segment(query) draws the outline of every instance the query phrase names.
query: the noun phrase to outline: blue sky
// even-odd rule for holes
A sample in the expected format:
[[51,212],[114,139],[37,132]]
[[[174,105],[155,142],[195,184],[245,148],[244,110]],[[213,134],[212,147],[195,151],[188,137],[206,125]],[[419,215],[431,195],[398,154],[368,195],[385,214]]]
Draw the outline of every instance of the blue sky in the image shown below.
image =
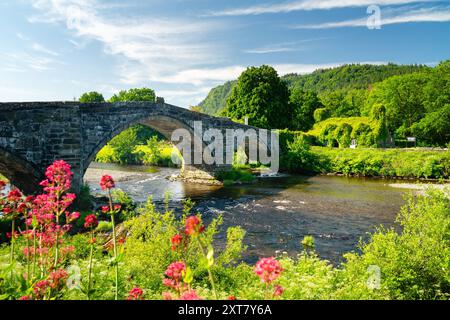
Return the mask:
[[[420,63],[432,65],[450,58],[450,1],[378,0],[259,0],[134,0],[130,1],[82,0],[1,0],[0,5],[0,26],[2,37],[0,44],[0,101],[72,100],[84,92],[95,90],[103,93],[107,99],[118,90],[144,86],[152,88],[169,103],[185,107],[196,104],[203,99],[211,88],[228,80],[235,79],[249,65],[272,64],[280,74],[310,72],[316,69],[348,63]],[[369,8],[374,2],[378,6]]]

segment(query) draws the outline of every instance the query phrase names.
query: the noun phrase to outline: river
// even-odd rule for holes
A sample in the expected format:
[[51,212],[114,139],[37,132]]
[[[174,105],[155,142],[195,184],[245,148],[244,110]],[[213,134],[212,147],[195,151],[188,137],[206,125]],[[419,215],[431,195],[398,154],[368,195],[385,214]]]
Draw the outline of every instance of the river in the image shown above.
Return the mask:
[[[91,187],[92,195],[104,195],[98,184],[101,175],[107,173],[115,177],[117,187],[128,193],[135,201],[144,202],[151,195],[158,207],[163,209],[164,193],[169,192],[171,196],[170,207],[177,212],[181,211],[183,199],[190,198],[196,202],[195,210],[202,214],[206,223],[221,213],[223,217],[223,227],[240,225],[247,231],[245,242],[248,247],[245,260],[252,263],[260,256],[272,256],[286,252],[293,255],[301,249],[301,241],[305,235],[311,235],[315,238],[316,250],[321,257],[337,264],[343,261],[342,254],[356,249],[360,238],[366,238],[368,233],[374,231],[376,226],[382,224],[387,227],[391,227],[400,208],[405,202],[403,196],[408,189],[390,187],[390,181],[364,178],[351,178],[331,176],[317,176],[283,175],[258,179],[257,183],[222,187],[189,184],[178,181],[171,181],[167,178],[178,173],[177,169],[136,166],[125,166],[93,163],[85,175],[85,180]],[[219,246],[225,242],[226,234],[224,229],[218,236]]]

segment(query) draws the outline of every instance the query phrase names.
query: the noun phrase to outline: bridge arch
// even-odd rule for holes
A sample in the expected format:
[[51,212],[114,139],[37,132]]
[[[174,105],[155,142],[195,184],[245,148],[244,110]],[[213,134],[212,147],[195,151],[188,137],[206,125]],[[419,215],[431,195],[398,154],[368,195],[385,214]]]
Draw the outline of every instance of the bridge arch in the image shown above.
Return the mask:
[[33,164],[14,154],[6,150],[7,149],[0,148],[0,173],[6,177],[12,184],[27,194],[31,194],[36,193],[39,189],[39,183],[44,179],[44,175],[42,171],[37,169]]
[[[178,129],[185,129],[191,136],[191,138],[197,139],[197,143],[203,147],[204,147],[203,141],[199,141],[194,134],[193,129],[189,124],[177,118],[165,115],[153,114],[151,115],[145,115],[131,120],[131,121],[124,123],[120,123],[112,127],[111,130],[99,138],[98,143],[89,152],[83,163],[83,169],[81,177],[83,178],[89,166],[94,160],[99,151],[104,147],[115,137],[126,130],[137,124],[140,124],[148,127],[156,131],[165,137],[167,141],[171,141],[171,137],[173,132]],[[189,168],[185,164],[184,158],[180,169],[182,173]],[[192,145],[191,150],[195,152],[193,145]],[[214,177],[210,176],[211,180]],[[192,144],[194,144],[193,140]],[[191,157],[193,157],[192,153]]]

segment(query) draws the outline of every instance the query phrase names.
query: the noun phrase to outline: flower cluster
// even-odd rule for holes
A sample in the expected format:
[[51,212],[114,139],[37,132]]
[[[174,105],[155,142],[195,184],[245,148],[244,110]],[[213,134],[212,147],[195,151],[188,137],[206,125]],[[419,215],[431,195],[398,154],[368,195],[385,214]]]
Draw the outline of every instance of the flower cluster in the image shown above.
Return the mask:
[[85,218],[84,228],[89,229],[93,229],[97,227],[98,226],[98,222],[97,218],[95,214],[89,214],[91,215],[87,215]]
[[[20,249],[26,260],[26,271],[23,276],[26,281],[33,279],[32,294],[22,298],[44,299],[53,297],[64,285],[67,274],[61,267],[63,263],[74,251],[74,246],[64,246],[64,236],[71,228],[74,221],[80,217],[80,212],[72,212],[68,210],[75,199],[75,195],[66,192],[70,189],[73,175],[70,169],[70,165],[63,161],[56,161],[48,167],[45,174],[46,179],[39,184],[43,187],[44,193],[34,197],[30,196],[26,197],[17,189],[11,190],[6,197],[1,197],[1,205],[4,216],[12,220],[11,227],[11,249],[18,237],[22,236],[24,240],[18,244],[26,244]],[[25,228],[19,228],[19,232],[15,230],[16,220]],[[14,261],[14,250],[11,250],[11,261]],[[0,189],[4,189],[4,184],[1,184]]]
[[102,190],[106,190],[111,189],[115,187],[115,183],[113,179],[110,175],[103,175],[100,182],[100,186]]
[[71,182],[72,180],[73,174],[71,170],[71,166],[63,160],[59,160],[61,161],[56,161],[51,165],[47,168],[45,175],[47,179],[42,181],[40,185],[44,187],[44,191],[48,193],[61,194],[69,190],[71,186]]
[[259,260],[256,264],[254,268],[254,272],[259,276],[262,282],[266,283],[270,283],[277,279],[280,275],[283,270],[280,263],[275,258],[271,257],[269,258],[263,258]]
[[134,287],[129,293],[127,299],[128,300],[143,300],[143,295],[144,293],[142,289],[138,287]]
[[175,290],[179,290],[181,285],[183,274],[186,270],[186,265],[182,262],[175,262],[171,264],[170,264],[167,269],[165,273],[165,274],[168,278],[163,279],[163,284],[166,286]]
[[172,249],[173,251],[177,250],[177,249],[181,244],[183,240],[183,237],[181,235],[177,234],[171,238]]
[[200,218],[197,216],[191,216],[186,219],[185,233],[190,236],[196,236],[203,232],[205,229]]

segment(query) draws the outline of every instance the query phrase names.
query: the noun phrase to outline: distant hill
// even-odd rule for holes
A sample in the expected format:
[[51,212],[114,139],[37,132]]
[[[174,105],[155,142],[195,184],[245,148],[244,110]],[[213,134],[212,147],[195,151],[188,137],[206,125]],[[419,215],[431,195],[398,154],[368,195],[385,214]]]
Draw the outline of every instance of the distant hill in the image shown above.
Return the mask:
[[[383,80],[392,76],[413,73],[430,68],[423,65],[399,65],[393,64],[381,65],[359,64],[352,64],[328,69],[320,69],[309,74],[301,75],[293,73],[282,76],[282,79],[287,83],[289,87],[300,86],[305,90],[317,92],[330,91],[341,89],[364,89],[375,83]],[[212,89],[207,96],[199,105],[201,111],[208,114],[217,115],[226,106],[226,100],[230,94],[233,87],[237,80],[229,81]]]

